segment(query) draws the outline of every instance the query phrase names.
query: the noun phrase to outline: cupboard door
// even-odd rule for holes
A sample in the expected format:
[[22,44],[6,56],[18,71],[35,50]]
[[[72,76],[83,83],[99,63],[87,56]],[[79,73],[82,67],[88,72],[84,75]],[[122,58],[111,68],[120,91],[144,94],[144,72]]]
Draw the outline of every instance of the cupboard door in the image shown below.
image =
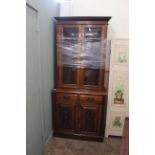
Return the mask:
[[79,129],[81,133],[95,135],[99,135],[100,131],[101,112],[102,110],[101,102],[102,98],[97,98],[92,96],[82,95],[81,94],[80,101],[80,129]]
[[89,132],[93,133],[91,132],[96,133],[97,131],[97,111],[98,111],[97,107],[85,105],[81,105],[81,110],[80,108],[81,114],[81,115],[80,119],[81,117],[80,121],[81,119],[80,126],[80,131],[83,132]]
[[87,87],[92,88],[96,87],[97,88],[101,87],[103,78],[103,72],[102,70],[104,66],[104,60],[103,56],[104,50],[104,29],[99,25],[91,25],[89,26],[84,26],[82,27],[83,35],[83,43],[82,58],[81,56],[82,62],[81,61],[82,65],[82,87]]
[[56,96],[56,102],[57,102],[56,106],[56,110],[57,126],[58,130],[65,131],[69,131],[71,132],[75,130],[76,113],[76,109],[77,95],[70,95],[62,93],[58,93]]
[[69,131],[67,130],[74,131],[75,129],[75,108],[76,110],[75,105],[60,104],[59,106],[58,104],[58,113],[59,117],[58,115],[59,130],[65,130]]
[[74,25],[61,25],[59,29],[60,32],[59,33],[61,37],[59,37],[60,41],[59,39],[60,42],[57,43],[59,54],[58,61],[58,65],[60,65],[60,71],[59,69],[60,79],[60,85],[64,87],[73,87],[77,88],[78,87],[79,79],[78,80],[79,74],[78,64],[79,54],[79,48],[80,30],[80,26]]

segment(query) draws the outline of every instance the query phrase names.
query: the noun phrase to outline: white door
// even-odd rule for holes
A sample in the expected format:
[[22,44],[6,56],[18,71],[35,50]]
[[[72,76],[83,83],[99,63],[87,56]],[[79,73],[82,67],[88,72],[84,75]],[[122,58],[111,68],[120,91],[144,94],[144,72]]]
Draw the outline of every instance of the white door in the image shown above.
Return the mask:
[[26,52],[27,50],[26,57],[26,76],[27,80],[26,85],[26,102],[27,100],[26,107],[26,133],[27,137],[26,141],[26,147],[27,155],[41,155],[42,153],[43,147],[42,126],[41,115],[40,94],[40,79],[39,56],[39,45],[38,47],[39,39],[39,35],[37,30],[38,12],[32,7],[27,4],[26,9]]

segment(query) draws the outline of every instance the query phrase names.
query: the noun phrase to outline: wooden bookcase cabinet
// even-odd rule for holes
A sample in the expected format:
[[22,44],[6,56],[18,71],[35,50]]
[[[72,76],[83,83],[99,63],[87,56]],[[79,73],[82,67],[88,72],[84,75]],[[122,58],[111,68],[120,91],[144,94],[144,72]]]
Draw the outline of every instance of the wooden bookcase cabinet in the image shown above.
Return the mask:
[[102,141],[104,136],[105,125],[106,109],[106,104],[107,92],[105,87],[105,60],[107,32],[107,28],[108,22],[111,17],[55,17],[56,25],[56,75],[55,88],[52,92],[53,116],[54,135],[57,136],[69,137],[76,138],[93,140],[98,141]]

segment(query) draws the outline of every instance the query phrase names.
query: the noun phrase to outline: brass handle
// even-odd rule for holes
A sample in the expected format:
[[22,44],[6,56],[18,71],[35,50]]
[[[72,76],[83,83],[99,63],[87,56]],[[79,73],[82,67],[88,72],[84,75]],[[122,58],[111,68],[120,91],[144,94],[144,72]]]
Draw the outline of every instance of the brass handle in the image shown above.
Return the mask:
[[94,101],[94,97],[93,96],[89,96],[88,99],[88,101]]

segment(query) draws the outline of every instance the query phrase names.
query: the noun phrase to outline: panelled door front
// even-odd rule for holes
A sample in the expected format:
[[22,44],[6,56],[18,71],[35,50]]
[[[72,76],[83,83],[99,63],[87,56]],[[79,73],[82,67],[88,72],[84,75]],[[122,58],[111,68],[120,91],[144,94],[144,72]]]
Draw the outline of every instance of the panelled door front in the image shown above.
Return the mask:
[[[100,124],[101,118],[102,106],[101,101],[97,102],[94,96],[81,95],[80,106],[80,111],[79,109],[80,114],[79,127],[80,125],[79,129],[81,133],[94,135],[98,135],[100,132]],[[100,97],[99,100],[101,99]]]
[[69,94],[68,94],[61,93],[57,94],[57,100],[56,111],[57,125],[57,129],[60,131],[67,131],[74,132],[76,129],[76,124],[75,126],[76,120],[76,112],[77,106],[76,101],[77,99],[77,95],[73,95]]

